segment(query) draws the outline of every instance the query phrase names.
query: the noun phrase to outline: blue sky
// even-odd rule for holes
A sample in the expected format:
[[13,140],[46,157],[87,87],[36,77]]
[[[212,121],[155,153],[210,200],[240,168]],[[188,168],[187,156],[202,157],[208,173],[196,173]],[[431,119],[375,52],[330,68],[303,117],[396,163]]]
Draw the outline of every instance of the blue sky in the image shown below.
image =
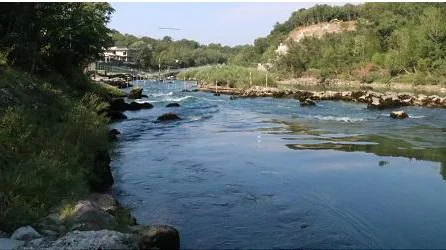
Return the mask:
[[[233,46],[235,45],[253,43],[254,39],[261,36],[267,36],[276,22],[282,22],[288,19],[293,11],[303,8],[307,8],[316,4],[314,3],[239,3],[235,2],[229,3],[202,3],[198,2],[192,3],[143,3],[110,3],[115,10],[110,23],[109,27],[117,30],[123,33],[127,33],[139,36],[147,36],[155,38],[161,38],[168,35],[176,40],[184,38],[195,40],[203,44],[216,43]],[[182,30],[161,30],[160,27],[169,27],[178,28]]]

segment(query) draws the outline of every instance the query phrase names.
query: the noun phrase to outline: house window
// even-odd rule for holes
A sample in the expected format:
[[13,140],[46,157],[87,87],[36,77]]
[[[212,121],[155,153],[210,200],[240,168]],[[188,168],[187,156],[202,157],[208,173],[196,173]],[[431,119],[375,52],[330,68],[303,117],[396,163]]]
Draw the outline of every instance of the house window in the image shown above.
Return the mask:
[[123,51],[123,55],[125,56],[126,55],[126,51]]

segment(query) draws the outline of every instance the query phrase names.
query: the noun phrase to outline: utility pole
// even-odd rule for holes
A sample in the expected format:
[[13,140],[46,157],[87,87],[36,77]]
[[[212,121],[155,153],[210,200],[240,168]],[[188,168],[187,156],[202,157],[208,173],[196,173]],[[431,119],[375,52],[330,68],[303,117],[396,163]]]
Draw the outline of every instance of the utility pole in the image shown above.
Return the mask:
[[252,85],[252,73],[250,70],[249,77],[249,87],[253,86]]
[[160,63],[158,64],[159,68],[159,81],[161,81],[161,74],[160,70],[161,66],[160,61],[160,56],[158,62]]
[[265,79],[266,83],[266,87],[268,87],[268,73],[266,70],[266,78]]

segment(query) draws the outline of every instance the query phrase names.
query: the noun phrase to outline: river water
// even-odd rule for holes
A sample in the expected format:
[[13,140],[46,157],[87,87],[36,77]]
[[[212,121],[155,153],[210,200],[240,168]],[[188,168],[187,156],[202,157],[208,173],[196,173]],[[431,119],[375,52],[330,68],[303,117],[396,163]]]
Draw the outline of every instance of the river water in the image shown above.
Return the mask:
[[[318,102],[316,107],[300,107],[297,100],[265,98],[230,100],[228,95],[214,96],[210,93],[196,92],[180,92],[184,88],[183,81],[173,84],[139,81],[148,97],[138,102],[148,101],[154,105],[154,109],[125,112],[129,119],[113,124],[121,133],[112,157],[112,167],[115,178],[114,192],[122,203],[132,209],[133,214],[141,224],[171,224],[179,230],[183,248],[445,248],[446,241],[446,110],[415,107],[405,107],[411,118],[403,120],[389,119],[389,111],[368,110],[364,104],[327,101]],[[167,112],[174,112],[184,120],[168,123],[156,123],[156,117]],[[178,102],[182,107],[164,108],[170,102]]]

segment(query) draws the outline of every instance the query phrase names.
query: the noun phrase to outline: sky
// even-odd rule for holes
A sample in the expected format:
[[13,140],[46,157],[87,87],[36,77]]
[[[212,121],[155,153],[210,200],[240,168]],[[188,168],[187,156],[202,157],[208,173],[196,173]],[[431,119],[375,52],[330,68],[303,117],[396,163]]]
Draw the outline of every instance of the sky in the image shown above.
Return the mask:
[[[235,2],[221,3],[203,3],[199,2],[189,3],[124,3],[110,3],[115,10],[109,25],[110,28],[115,29],[123,33],[128,33],[137,36],[146,36],[159,39],[165,36],[171,36],[175,41],[184,38],[197,41],[202,44],[216,43],[232,46],[244,44],[252,44],[255,39],[259,37],[264,37],[269,34],[276,22],[282,23],[290,17],[292,12],[302,8],[309,8],[317,3],[239,3]],[[160,29],[158,28],[173,28],[182,30],[172,30]]]

